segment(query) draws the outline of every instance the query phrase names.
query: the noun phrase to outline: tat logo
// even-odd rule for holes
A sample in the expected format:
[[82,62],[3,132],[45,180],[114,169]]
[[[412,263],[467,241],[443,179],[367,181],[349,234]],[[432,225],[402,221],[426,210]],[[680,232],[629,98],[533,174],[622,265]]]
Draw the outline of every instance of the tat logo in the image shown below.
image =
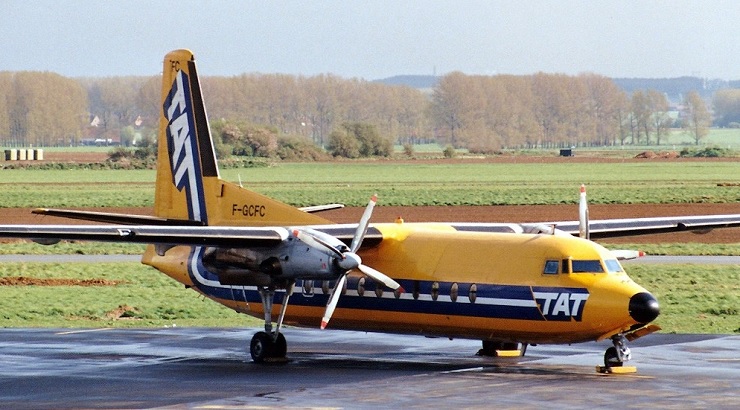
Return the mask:
[[569,321],[573,319],[581,322],[583,310],[589,297],[589,293],[586,289],[566,288],[533,288],[533,295],[542,314],[546,320],[559,321]]
[[185,189],[188,201],[188,210],[190,219],[205,221],[204,208],[204,202],[201,194],[202,190],[199,174],[200,166],[197,155],[196,139],[194,135],[194,126],[189,87],[187,75],[180,69],[176,75],[170,91],[163,105],[164,114],[168,121],[166,131],[173,181],[176,188],[180,191]]

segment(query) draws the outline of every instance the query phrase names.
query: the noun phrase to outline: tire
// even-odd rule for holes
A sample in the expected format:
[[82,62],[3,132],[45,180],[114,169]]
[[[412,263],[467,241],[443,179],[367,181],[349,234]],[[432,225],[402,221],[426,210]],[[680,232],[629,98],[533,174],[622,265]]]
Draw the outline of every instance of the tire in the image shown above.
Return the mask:
[[612,367],[623,367],[623,362],[619,360],[616,348],[615,347],[611,347],[606,350],[604,357],[604,363],[607,368]]
[[250,354],[254,363],[262,363],[266,358],[271,357],[274,350],[274,344],[271,336],[265,332],[258,332],[253,337],[250,344]]
[[272,354],[270,357],[282,359],[286,357],[287,353],[287,342],[285,337],[282,333],[278,333],[277,340],[274,341]]

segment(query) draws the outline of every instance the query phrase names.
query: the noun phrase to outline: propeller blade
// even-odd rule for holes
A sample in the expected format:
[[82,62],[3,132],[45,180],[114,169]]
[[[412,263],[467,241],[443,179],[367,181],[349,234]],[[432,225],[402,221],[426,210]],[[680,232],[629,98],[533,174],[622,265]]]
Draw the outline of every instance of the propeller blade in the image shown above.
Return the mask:
[[354,253],[359,249],[361,245],[368,228],[370,218],[371,218],[373,209],[377,201],[377,194],[374,194],[371,198],[362,216],[357,228],[350,247],[350,251]]
[[334,312],[343,288],[345,283],[347,279],[347,274],[341,276],[335,285],[334,289],[333,289],[327,304],[324,316],[321,323],[321,330],[325,329]]
[[630,260],[638,258],[645,256],[645,254],[643,251],[635,250],[611,250],[612,255],[619,260]]
[[294,236],[305,243],[309,246],[314,248],[318,248],[322,247],[330,251],[332,256],[337,256],[340,258],[344,258],[343,253],[330,244],[320,238],[298,229],[294,229],[293,232]]
[[393,290],[399,290],[402,292],[404,292],[403,288],[396,281],[384,274],[366,265],[359,264],[358,269],[369,277],[378,282],[382,283],[389,288]]
[[579,213],[579,235],[581,238],[590,239],[589,214],[587,201],[586,196],[586,189],[583,183],[580,188]]

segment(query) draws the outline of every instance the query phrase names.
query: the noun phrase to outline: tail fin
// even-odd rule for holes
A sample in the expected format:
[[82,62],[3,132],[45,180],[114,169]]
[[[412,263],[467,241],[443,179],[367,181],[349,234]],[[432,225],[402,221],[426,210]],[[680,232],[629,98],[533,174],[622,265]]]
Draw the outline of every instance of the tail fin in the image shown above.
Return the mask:
[[175,50],[165,56],[163,69],[162,102],[158,140],[158,158],[155,200],[155,215],[164,218],[197,221],[207,225],[240,225],[259,226],[325,224],[330,221],[222,180],[220,176],[193,54],[188,50]]

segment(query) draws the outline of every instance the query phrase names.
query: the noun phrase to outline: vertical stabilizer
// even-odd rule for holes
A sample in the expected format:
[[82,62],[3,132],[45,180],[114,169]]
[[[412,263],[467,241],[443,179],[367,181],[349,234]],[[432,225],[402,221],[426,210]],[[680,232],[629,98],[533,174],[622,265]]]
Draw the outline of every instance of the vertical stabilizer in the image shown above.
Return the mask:
[[246,225],[259,226],[323,224],[331,222],[320,217],[303,212],[296,208],[245,189],[237,185],[220,179],[214,148],[193,55],[190,50],[175,50],[165,56],[163,68],[162,99],[158,139],[157,175],[155,199],[155,215],[163,218],[197,221],[210,225]]

